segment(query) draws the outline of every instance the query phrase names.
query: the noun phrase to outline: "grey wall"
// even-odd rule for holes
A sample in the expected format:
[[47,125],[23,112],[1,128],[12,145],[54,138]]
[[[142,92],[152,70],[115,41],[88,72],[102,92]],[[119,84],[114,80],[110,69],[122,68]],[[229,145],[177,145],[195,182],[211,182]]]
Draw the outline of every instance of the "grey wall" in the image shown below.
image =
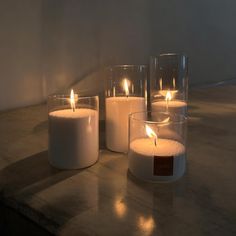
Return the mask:
[[162,52],[169,51],[186,52],[190,59],[190,79],[191,84],[198,84],[234,78],[236,77],[236,16],[235,12],[236,6],[236,2],[233,0],[222,1],[222,0],[174,0],[153,0],[151,9],[152,25],[152,52]]
[[52,93],[59,89],[62,89],[76,81],[81,79],[105,65],[113,64],[146,63],[150,49],[150,32],[149,5],[148,1],[138,0],[119,0],[121,1],[103,0],[99,1],[89,0],[80,1],[76,0],[58,0],[53,1],[45,0],[43,3],[43,65],[44,79],[46,86],[45,94]]
[[41,1],[21,0],[20,1],[14,0],[1,0],[0,3],[0,109],[8,109],[14,107],[37,103],[42,100],[42,85],[41,76],[42,78],[41,63],[42,54],[41,47]]
[[[236,6],[236,2],[232,0],[225,1],[215,0],[182,0],[176,1],[170,0],[56,0],[0,0],[0,72],[1,77],[0,84],[0,110],[16,107],[35,104],[44,100],[48,94],[61,90],[81,79],[105,65],[114,64],[131,64],[147,63],[149,55],[172,51],[183,52],[189,55],[191,64],[190,77],[192,85],[232,78],[236,76],[236,68],[234,59],[236,52],[236,33],[234,25],[236,21],[234,10]],[[86,89],[88,83],[82,83],[86,86],[81,89]],[[93,86],[98,86],[96,82]]]

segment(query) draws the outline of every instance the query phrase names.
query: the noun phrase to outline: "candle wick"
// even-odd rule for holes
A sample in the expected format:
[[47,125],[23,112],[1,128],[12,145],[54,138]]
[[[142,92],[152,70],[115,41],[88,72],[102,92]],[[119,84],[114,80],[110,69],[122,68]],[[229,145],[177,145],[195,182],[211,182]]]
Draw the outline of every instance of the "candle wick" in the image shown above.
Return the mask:
[[154,138],[154,142],[155,146],[157,146],[157,142],[156,138]]
[[73,111],[74,112],[75,112],[75,108],[74,105],[72,109]]

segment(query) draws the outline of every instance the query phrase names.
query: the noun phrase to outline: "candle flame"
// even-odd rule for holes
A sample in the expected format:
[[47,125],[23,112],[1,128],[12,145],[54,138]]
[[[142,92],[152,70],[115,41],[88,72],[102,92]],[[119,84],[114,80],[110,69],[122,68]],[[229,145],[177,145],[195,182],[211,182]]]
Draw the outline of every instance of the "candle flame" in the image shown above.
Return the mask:
[[172,99],[172,95],[170,91],[167,91],[165,98],[166,101],[170,101]]
[[128,98],[129,95],[129,81],[126,79],[124,79],[123,82],[123,86],[125,93]]
[[173,86],[174,90],[176,86],[175,79],[176,78],[173,78]]
[[75,109],[75,95],[73,90],[72,88],[70,95],[70,101],[71,107],[74,113]]
[[[179,90],[161,90],[160,89],[159,94],[164,97],[169,96],[171,95],[171,99],[173,99],[175,95],[178,91]],[[160,95],[157,94],[155,95],[154,96],[154,97],[158,97]],[[170,95],[167,95],[167,93],[170,93]]]
[[151,129],[151,126],[150,128],[147,124],[145,128],[146,128],[146,133],[149,138],[153,138],[154,139],[154,143],[156,147],[157,141],[157,136],[155,132]]

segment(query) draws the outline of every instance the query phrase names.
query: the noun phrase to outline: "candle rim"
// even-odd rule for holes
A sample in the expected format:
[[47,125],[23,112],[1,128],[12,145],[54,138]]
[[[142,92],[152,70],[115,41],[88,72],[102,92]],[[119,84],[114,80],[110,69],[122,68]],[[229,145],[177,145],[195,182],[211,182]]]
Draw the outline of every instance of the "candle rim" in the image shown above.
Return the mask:
[[162,122],[164,121],[153,121],[140,118],[135,118],[134,115],[140,114],[144,113],[143,114],[153,113],[158,114],[167,115],[167,117],[171,117],[171,114],[173,117],[173,114],[167,112],[153,111],[148,111],[144,110],[142,111],[134,112],[130,114],[129,115],[129,119],[132,120],[130,119],[146,124],[155,124],[161,126],[159,125],[176,124],[181,124],[186,122],[187,120],[187,116],[180,114],[174,113],[174,117],[175,116],[181,117],[181,120],[175,121],[171,120],[165,123]]
[[[58,94],[54,94],[48,95],[48,98],[55,99],[59,99],[63,100],[63,99],[67,100],[65,99],[70,99],[70,94],[61,94],[63,93],[59,94],[58,92]],[[94,99],[98,98],[98,95],[88,96],[79,96],[78,93],[74,93],[77,97],[79,100],[86,99],[91,99],[96,98]]]
[[[177,103],[179,106],[175,106],[178,107],[187,107],[187,102],[184,100],[177,99],[175,100],[168,100],[169,106],[170,107],[176,107],[171,104]],[[150,104],[155,106],[156,105],[157,105],[161,103],[161,105],[165,104],[166,106],[167,101],[166,101],[162,99],[157,99],[159,100],[155,100]],[[183,106],[180,106],[181,103]]]
[[[120,97],[126,97],[128,96],[124,94],[119,94],[115,96],[107,96],[106,98]],[[145,98],[145,96],[140,96],[133,94],[129,95],[128,94],[129,99],[130,97],[139,98]]]
[[[93,113],[94,116],[97,111],[97,113],[99,112],[95,109],[89,108],[79,108],[74,111],[76,112],[71,112],[71,109],[67,108],[63,109],[59,109],[51,111],[48,114],[49,117],[52,117],[58,119],[65,118],[73,120],[75,119],[87,117],[92,115],[88,113],[94,112]],[[62,116],[64,111],[70,114],[70,116]],[[86,114],[82,114],[82,115],[83,116],[78,116],[79,113],[81,115],[81,111]],[[87,115],[88,114],[90,115]]]

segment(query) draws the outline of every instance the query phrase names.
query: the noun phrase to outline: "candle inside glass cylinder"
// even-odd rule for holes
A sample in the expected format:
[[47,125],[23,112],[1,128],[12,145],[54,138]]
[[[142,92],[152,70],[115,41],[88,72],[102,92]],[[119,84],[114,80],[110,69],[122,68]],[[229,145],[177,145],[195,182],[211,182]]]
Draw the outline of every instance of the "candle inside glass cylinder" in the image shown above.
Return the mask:
[[177,179],[183,175],[185,171],[185,146],[181,143],[177,141],[169,139],[158,138],[153,130],[152,132],[150,126],[147,130],[148,138],[139,138],[134,140],[130,143],[129,154],[128,156],[129,160],[129,169],[133,175],[141,179],[149,181],[173,181]]
[[124,90],[126,96],[114,97],[110,97],[106,98],[106,142],[107,148],[113,151],[120,152],[128,152],[128,118],[130,113],[137,111],[144,111],[146,108],[145,97],[129,97],[129,82],[125,79],[123,83]]
[[98,159],[99,144],[98,143],[98,113],[96,110],[87,108],[76,108],[75,103],[74,96],[72,92],[70,101],[71,105],[71,109],[64,109],[53,111],[49,113],[49,160],[52,165],[58,168],[63,169],[78,169],[87,167],[95,163]]
[[187,113],[187,104],[185,101],[177,100],[173,99],[175,95],[178,91],[176,90],[162,90],[158,92],[160,93],[160,95],[165,97],[165,100],[160,100],[153,102],[152,101],[151,107],[152,105],[152,110],[155,111],[164,112],[162,111],[173,113],[181,114],[186,115]]

